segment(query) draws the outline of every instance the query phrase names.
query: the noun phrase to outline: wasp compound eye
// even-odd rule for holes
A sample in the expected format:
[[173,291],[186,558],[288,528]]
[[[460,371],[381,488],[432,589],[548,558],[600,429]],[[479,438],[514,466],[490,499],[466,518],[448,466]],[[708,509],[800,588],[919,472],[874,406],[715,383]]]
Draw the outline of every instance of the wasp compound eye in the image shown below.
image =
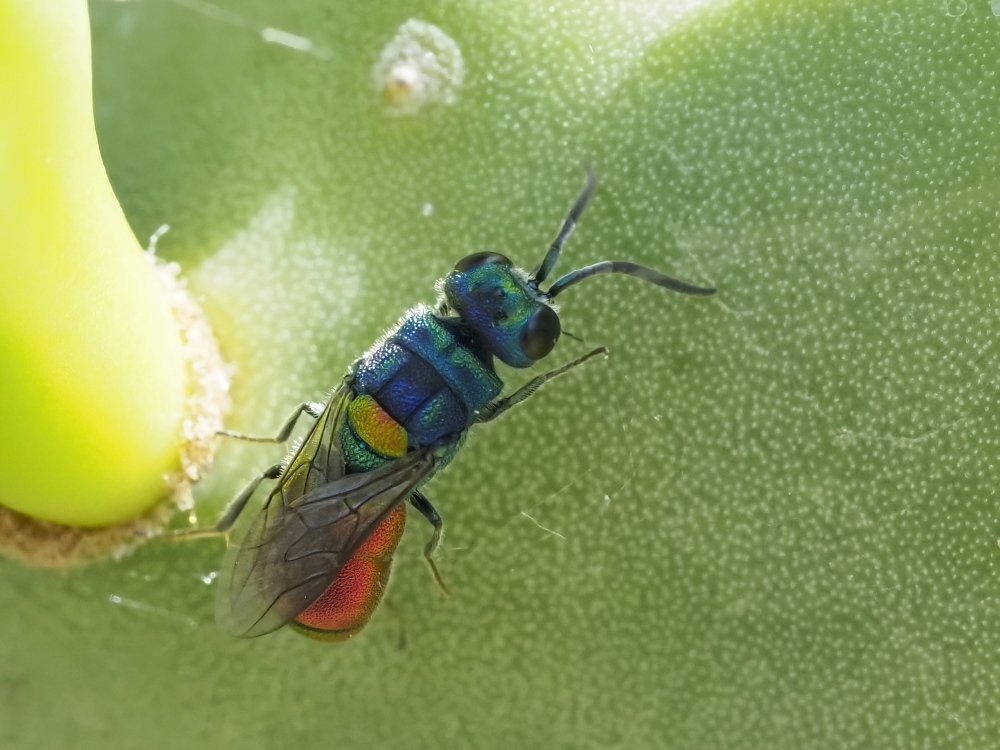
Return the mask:
[[455,270],[458,272],[466,272],[487,264],[496,264],[506,266],[512,266],[512,261],[502,254],[490,252],[480,252],[465,257],[456,264]]
[[520,346],[525,355],[532,360],[540,360],[551,352],[560,335],[561,325],[558,317],[555,311],[547,305],[542,305],[533,312],[524,325],[520,335]]

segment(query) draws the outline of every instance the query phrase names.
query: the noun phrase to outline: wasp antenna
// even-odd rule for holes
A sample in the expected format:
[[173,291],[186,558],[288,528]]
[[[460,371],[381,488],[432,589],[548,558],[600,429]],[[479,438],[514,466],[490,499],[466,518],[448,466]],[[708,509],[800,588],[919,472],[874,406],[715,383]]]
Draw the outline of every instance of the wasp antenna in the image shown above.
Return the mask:
[[563,246],[572,234],[575,228],[576,224],[597,187],[597,176],[590,166],[586,164],[586,182],[584,187],[563,222],[557,236],[550,247],[543,260],[532,273],[530,278],[536,286],[545,280],[558,261]]
[[666,275],[648,267],[628,261],[603,261],[598,263],[573,271],[559,278],[545,294],[548,298],[552,298],[567,288],[581,281],[594,275],[611,273],[633,276],[667,289],[686,294],[702,296],[709,296],[715,293],[716,289],[695,286]]

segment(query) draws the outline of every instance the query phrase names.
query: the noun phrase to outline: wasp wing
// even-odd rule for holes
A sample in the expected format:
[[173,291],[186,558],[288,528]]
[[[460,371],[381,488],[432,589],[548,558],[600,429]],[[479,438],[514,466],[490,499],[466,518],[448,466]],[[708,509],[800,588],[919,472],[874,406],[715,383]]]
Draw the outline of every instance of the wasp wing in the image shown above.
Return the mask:
[[291,621],[314,602],[331,584],[344,564],[367,537],[398,503],[402,502],[433,470],[437,458],[430,449],[420,449],[371,472],[344,475],[301,496],[280,502],[275,501],[280,491],[272,493],[267,506],[258,514],[243,541],[233,549],[220,581],[217,617],[223,628],[237,636],[252,637],[271,632]]
[[280,496],[280,503],[286,506],[303,495],[344,475],[345,471],[343,448],[340,438],[341,430],[352,394],[353,379],[349,376],[342,381],[339,387],[330,397],[316,423],[288,462],[279,482],[267,500],[268,505],[279,501],[275,496]]
[[300,445],[288,459],[275,486],[247,532],[235,545],[231,542],[223,562],[216,608],[217,621],[224,630],[241,635],[241,618],[236,617],[233,592],[245,589],[253,566],[246,562],[255,537],[260,538],[263,529],[270,528],[292,503],[311,491],[344,476],[345,468],[340,434],[352,393],[353,380],[349,374],[327,401],[323,411]]

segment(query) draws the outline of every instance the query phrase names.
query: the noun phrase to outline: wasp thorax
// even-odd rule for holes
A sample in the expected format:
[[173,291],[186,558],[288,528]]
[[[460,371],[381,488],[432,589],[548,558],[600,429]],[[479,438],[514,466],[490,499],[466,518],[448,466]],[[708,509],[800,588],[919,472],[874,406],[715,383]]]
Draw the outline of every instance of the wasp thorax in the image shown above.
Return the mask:
[[444,281],[444,293],[449,305],[472,331],[487,350],[506,364],[516,367],[527,367],[550,352],[559,334],[559,320],[554,310],[540,298],[538,292],[529,287],[524,273],[513,266],[507,258],[497,253],[479,253],[465,258],[456,265],[456,269]]

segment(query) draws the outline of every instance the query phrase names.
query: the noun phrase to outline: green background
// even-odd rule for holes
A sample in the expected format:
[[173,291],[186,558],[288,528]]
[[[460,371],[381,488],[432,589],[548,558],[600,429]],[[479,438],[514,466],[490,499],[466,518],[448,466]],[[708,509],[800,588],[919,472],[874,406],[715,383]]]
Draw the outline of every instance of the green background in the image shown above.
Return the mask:
[[[59,573],[0,564],[0,745],[12,748],[984,748],[1000,738],[997,478],[997,289],[1000,3],[983,1],[629,3],[442,0],[423,2],[93,1],[92,10],[97,128],[113,184],[138,237],[170,223],[159,254],[181,263],[237,370],[231,428],[269,434],[296,402],[328,393],[350,362],[409,306],[434,300],[433,283],[467,253],[495,249],[529,267],[541,257],[591,162],[603,181],[564,258],[562,270],[607,258],[629,258],[720,290],[712,301],[681,297],[623,278],[594,279],[561,296],[563,326],[588,343],[564,338],[544,367],[603,343],[612,354],[559,381],[499,422],[477,430],[456,462],[426,488],[448,524],[439,563],[455,596],[442,601],[419,555],[429,528],[412,517],[386,600],[365,633],[344,645],[319,644],[285,631],[253,641],[232,640],[214,629],[212,579],[222,553],[220,541],[147,544],[127,559]],[[388,115],[371,90],[370,71],[381,49],[409,17],[439,25],[460,46],[467,71],[456,101],[405,118]],[[248,477],[281,454],[271,446],[226,444],[198,493],[200,522],[207,523]],[[312,54],[263,40],[266,26],[312,39]],[[503,371],[514,385],[533,373]]]

